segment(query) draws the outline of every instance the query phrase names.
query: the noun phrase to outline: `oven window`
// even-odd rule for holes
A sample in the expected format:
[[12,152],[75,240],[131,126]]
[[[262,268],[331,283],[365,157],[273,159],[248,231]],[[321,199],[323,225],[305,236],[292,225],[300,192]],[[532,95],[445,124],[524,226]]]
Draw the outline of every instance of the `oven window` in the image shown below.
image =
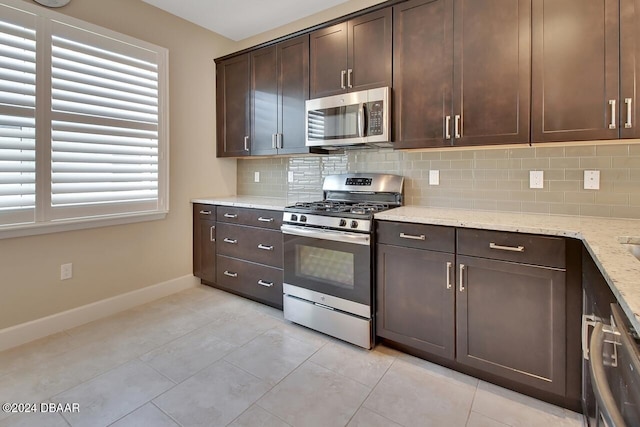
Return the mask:
[[336,286],[347,289],[354,289],[354,254],[345,252],[302,245],[296,245],[296,276],[324,282]]

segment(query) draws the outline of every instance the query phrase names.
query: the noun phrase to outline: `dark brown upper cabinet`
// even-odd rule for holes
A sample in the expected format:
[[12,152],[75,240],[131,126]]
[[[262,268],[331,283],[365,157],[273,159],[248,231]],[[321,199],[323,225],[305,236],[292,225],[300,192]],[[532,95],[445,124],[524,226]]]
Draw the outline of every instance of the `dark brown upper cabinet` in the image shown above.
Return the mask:
[[310,98],[316,98],[378,87],[392,86],[392,8],[386,8],[310,33]]
[[457,145],[480,145],[529,142],[530,88],[531,0],[413,0],[394,6],[394,53],[393,68],[394,106],[394,139],[396,148],[412,148]]
[[640,138],[640,129],[637,105],[638,99],[636,95],[637,89],[640,85],[640,0],[621,0],[620,23],[620,67],[621,71],[620,92],[621,111],[619,117],[620,138]]
[[278,44],[251,52],[251,155],[261,155],[309,153],[305,146],[304,119],[305,103],[309,96],[309,35],[304,35]]
[[217,134],[217,157],[231,157],[248,156],[250,152],[250,63],[249,54],[243,54],[236,57],[230,58],[219,63],[216,68]]

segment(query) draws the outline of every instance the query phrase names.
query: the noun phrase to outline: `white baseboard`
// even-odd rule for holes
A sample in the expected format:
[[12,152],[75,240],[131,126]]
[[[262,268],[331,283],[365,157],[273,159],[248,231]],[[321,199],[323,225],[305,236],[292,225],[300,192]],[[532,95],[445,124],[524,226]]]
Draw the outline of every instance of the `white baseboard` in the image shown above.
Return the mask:
[[14,326],[0,330],[0,351],[15,347],[40,338],[93,321],[172,294],[184,290],[195,287],[200,283],[199,279],[191,275],[187,275],[103,300]]

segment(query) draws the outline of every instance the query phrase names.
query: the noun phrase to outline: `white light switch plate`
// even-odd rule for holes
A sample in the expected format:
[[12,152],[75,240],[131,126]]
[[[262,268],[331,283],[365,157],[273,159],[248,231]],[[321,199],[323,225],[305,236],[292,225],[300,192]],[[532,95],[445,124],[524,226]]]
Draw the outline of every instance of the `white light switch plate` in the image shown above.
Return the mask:
[[60,280],[67,280],[72,278],[73,274],[73,267],[72,263],[68,263],[66,264],[62,264],[60,267]]
[[439,170],[430,170],[429,173],[429,185],[435,186],[439,185]]
[[256,171],[254,174],[254,182],[259,183],[260,181],[260,172]]
[[584,189],[588,189],[599,190],[600,188],[600,170],[584,170]]
[[544,172],[542,171],[530,171],[530,188],[533,189],[540,189],[544,188]]

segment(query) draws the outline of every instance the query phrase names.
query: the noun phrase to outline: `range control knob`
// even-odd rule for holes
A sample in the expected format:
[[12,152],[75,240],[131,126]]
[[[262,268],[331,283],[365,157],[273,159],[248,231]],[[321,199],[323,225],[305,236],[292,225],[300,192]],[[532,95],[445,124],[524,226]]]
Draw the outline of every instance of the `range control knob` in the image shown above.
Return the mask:
[[354,220],[352,221],[351,222],[351,228],[358,228],[358,222]]
[[298,220],[298,216],[295,214],[291,214],[291,221],[296,221]]
[[300,217],[300,221],[302,222],[306,222],[307,221],[307,217],[305,215],[301,215]]
[[340,227],[346,227],[347,225],[347,221],[344,219],[340,219],[339,224]]

